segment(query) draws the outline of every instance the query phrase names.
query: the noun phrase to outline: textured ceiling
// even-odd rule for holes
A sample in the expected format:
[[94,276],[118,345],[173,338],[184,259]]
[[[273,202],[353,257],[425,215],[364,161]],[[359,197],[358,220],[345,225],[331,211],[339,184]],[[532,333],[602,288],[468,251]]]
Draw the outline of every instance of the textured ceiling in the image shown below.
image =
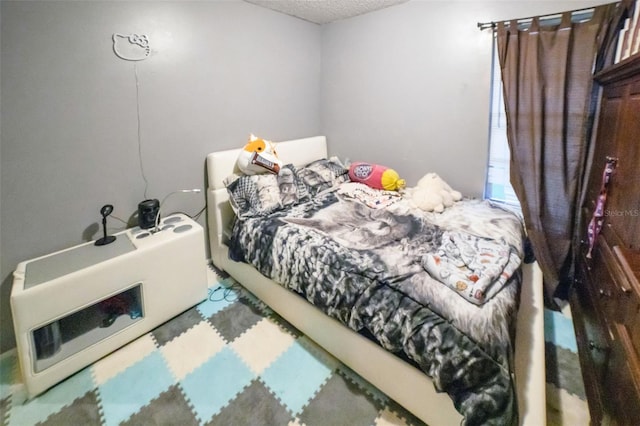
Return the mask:
[[409,1],[407,0],[244,0],[247,2],[264,7],[312,22],[318,24],[324,24],[343,19],[359,15]]

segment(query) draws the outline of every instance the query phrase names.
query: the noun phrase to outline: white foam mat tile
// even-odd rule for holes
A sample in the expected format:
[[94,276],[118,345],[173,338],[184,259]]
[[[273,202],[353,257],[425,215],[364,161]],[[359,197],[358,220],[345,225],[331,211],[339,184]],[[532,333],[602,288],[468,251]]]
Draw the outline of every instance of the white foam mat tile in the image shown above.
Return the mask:
[[547,383],[546,387],[547,399],[547,426],[566,426],[589,425],[590,419],[587,402],[571,394],[565,390],[557,387],[552,384]]
[[175,377],[179,381],[225,347],[225,343],[223,339],[211,326],[208,322],[202,321],[187,331],[166,344],[161,348],[161,352]]
[[375,420],[375,426],[407,426],[407,423],[401,418],[387,408],[385,408]]
[[276,359],[288,348],[293,344],[295,338],[273,322],[265,318],[260,321],[242,335],[233,341],[230,345],[233,349],[251,369],[255,374],[260,374]]
[[92,375],[98,386],[102,385],[111,378],[115,376],[142,359],[157,349],[154,341],[151,335],[147,334],[126,345],[119,350],[114,352],[98,361],[92,365]]

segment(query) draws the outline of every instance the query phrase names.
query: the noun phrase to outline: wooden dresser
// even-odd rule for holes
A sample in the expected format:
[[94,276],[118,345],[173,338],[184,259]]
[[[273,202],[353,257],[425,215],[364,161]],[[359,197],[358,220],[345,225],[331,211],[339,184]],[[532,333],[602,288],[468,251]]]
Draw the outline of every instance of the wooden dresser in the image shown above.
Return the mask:
[[[577,261],[576,281],[571,292],[570,299],[577,339],[580,359],[592,424],[640,425],[640,54],[605,69],[596,76],[596,80],[603,88],[593,160],[593,167],[587,182],[587,192],[581,212],[581,246]],[[617,159],[616,166],[607,186],[607,194],[602,227],[593,249],[591,258],[587,257],[589,242],[587,231],[602,187],[603,173],[608,158]]]

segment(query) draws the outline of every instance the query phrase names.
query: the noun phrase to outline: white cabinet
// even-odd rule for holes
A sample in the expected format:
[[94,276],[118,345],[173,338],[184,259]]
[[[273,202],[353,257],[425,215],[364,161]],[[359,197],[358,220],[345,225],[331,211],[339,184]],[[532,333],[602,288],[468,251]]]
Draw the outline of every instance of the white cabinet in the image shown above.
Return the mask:
[[58,382],[205,299],[207,294],[207,265],[203,228],[187,216],[178,214],[167,217],[161,221],[158,232],[151,232],[137,227],[118,233],[114,242],[104,246],[97,246],[91,242],[20,263],[15,270],[11,297],[11,305],[18,352],[23,378],[30,398],[37,395]]

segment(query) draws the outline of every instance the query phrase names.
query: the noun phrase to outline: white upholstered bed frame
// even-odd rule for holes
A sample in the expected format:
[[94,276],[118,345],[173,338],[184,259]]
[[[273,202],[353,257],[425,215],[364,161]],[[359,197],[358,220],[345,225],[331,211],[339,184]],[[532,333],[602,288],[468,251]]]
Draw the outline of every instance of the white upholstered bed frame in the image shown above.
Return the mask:
[[[228,194],[223,184],[223,179],[234,172],[239,149],[211,153],[207,157],[208,190],[207,198],[209,241],[213,265],[226,272],[298,329],[346,365],[426,423],[432,426],[461,424],[462,416],[455,409],[448,394],[436,392],[432,380],[414,367],[325,314],[302,298],[262,275],[250,265],[233,261],[228,258],[228,248],[225,244],[234,214],[228,202]],[[544,342],[542,280],[540,270],[535,263],[523,266],[524,282],[518,316],[515,367],[520,423],[524,425],[544,425],[546,421]],[[278,156],[285,162],[300,166],[320,158],[327,158],[327,144],[324,135],[277,143]]]

